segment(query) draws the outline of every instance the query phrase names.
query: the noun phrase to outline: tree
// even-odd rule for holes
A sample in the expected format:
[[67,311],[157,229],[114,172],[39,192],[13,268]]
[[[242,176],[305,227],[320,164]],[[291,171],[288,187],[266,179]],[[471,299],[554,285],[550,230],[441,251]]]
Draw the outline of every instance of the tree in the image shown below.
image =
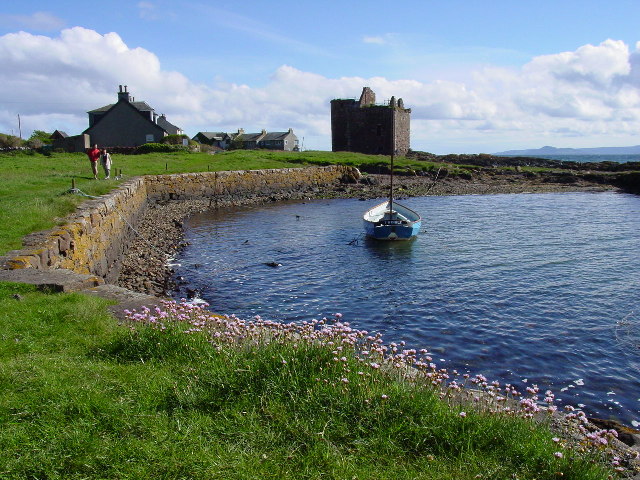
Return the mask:
[[31,146],[34,148],[38,148],[44,145],[52,144],[51,133],[46,132],[41,130],[34,130],[32,134],[27,141],[29,146]]

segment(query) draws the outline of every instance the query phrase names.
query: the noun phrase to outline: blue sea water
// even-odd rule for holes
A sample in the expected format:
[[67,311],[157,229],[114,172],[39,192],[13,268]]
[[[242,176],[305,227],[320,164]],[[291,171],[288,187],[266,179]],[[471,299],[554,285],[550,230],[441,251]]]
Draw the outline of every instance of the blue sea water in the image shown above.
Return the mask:
[[[615,418],[632,425],[640,420],[640,196],[607,192],[468,196],[436,196],[407,199],[402,203],[424,215],[423,230],[414,242],[376,243],[362,239],[362,214],[377,201],[327,200],[234,209],[198,215],[187,221],[186,238],[192,244],[182,252],[175,275],[188,281],[176,298],[184,296],[184,287],[196,288],[214,311],[247,318],[257,315],[282,322],[308,320],[340,312],[353,327],[382,332],[387,343],[404,340],[413,347],[429,349],[441,367],[483,374],[492,380],[551,388],[565,402],[584,407],[589,415]],[[267,262],[278,262],[282,267],[268,267]]]

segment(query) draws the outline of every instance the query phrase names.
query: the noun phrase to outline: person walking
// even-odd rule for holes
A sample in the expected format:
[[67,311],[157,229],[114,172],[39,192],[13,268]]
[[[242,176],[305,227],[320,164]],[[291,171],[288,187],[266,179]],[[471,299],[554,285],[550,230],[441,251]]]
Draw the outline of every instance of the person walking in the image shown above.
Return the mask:
[[105,179],[109,179],[110,177],[110,172],[112,160],[111,159],[111,155],[108,153],[106,148],[105,147],[102,151],[101,157],[101,162],[105,172]]
[[94,176],[94,180],[98,178],[98,172],[97,163],[100,157],[100,151],[96,143],[93,148],[87,151],[87,155],[90,161],[92,170]]

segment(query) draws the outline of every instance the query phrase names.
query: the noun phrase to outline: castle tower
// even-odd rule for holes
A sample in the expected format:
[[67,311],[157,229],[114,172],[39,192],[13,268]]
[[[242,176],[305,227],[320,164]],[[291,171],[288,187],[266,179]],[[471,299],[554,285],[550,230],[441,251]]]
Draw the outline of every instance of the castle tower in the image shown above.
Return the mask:
[[393,96],[388,105],[375,105],[375,93],[368,87],[364,87],[359,100],[351,99],[335,99],[331,101],[332,151],[347,151],[373,154],[390,155],[395,146],[396,154],[405,155],[410,147],[410,117],[411,109],[405,109],[402,99],[396,100]]

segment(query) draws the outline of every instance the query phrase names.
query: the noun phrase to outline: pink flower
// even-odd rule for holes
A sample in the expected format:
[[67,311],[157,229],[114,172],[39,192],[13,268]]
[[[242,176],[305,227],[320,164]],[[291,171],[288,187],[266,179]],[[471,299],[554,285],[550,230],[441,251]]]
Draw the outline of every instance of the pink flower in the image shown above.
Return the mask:
[[563,458],[563,453],[561,452],[555,452],[553,455],[557,458]]
[[462,411],[464,412],[460,412],[459,415],[460,417],[465,418],[467,416],[466,412]]

